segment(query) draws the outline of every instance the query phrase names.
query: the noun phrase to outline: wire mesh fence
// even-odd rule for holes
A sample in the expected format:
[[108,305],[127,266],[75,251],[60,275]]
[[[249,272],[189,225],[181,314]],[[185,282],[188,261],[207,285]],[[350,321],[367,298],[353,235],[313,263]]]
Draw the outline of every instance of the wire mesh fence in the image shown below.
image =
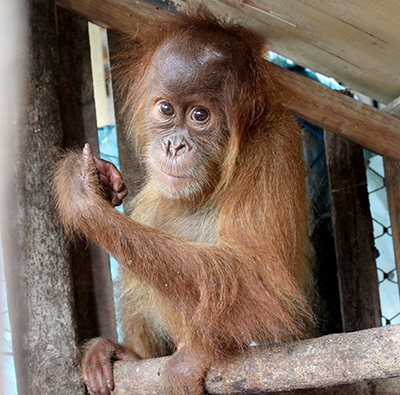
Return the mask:
[[[383,161],[383,157],[365,150],[366,171],[371,214],[372,218],[376,253],[376,262],[378,275],[382,317],[382,325],[400,324],[400,306],[398,280],[395,262],[393,242],[386,191]],[[309,196],[314,208],[314,224],[322,218],[331,217],[330,194],[326,163],[324,139],[323,130],[300,119],[299,120],[307,136],[307,144],[306,153],[309,169]]]
[[371,213],[373,221],[375,245],[376,251],[376,261],[378,273],[382,315],[382,325],[387,325],[400,323],[400,306],[398,284],[398,280],[395,263],[393,243],[386,192],[383,162],[382,157],[378,155],[372,155],[367,153],[367,179]]

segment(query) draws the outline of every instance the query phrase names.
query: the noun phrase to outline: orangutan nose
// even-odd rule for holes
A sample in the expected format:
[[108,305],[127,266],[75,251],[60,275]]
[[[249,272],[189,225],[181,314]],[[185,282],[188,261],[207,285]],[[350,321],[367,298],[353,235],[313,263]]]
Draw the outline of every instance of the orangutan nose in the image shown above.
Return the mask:
[[190,151],[191,148],[189,144],[186,139],[182,136],[175,136],[167,138],[164,142],[165,152],[166,156],[170,156],[173,158],[184,154]]

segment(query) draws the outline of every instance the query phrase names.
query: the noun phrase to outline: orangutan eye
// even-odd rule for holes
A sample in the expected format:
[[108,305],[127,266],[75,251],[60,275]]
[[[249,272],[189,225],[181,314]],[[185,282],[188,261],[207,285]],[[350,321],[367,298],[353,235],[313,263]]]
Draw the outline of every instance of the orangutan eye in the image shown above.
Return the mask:
[[206,108],[202,107],[196,107],[192,110],[191,115],[191,119],[196,122],[205,122],[209,117],[209,112]]
[[171,103],[164,101],[158,105],[158,110],[162,115],[167,116],[173,116],[175,112],[174,109],[174,108]]

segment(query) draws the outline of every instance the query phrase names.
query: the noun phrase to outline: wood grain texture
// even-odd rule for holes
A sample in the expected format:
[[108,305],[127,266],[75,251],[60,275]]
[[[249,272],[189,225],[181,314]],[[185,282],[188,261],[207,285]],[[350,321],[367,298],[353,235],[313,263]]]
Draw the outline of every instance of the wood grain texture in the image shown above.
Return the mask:
[[[266,0],[252,0],[258,8],[250,7],[240,0],[208,0],[207,5],[216,11],[236,18],[266,37],[271,45],[271,50],[292,60],[296,63],[327,76],[335,78],[347,87],[352,88],[384,103],[390,102],[400,95],[400,80],[398,76],[398,59],[400,59],[400,26],[397,22],[400,18],[400,6],[391,0],[374,1],[366,0],[331,1],[327,0],[288,0],[284,1]],[[173,0],[181,6],[186,0]],[[196,3],[202,0],[191,0]],[[262,9],[271,12],[266,14]]]
[[148,25],[149,19],[153,13],[162,12],[155,7],[141,0],[130,1],[128,0],[93,0],[89,1],[75,0],[58,0],[57,3],[60,6],[77,13],[94,23],[106,28],[110,28],[127,33],[135,33],[137,29],[142,28]]
[[[282,97],[285,105],[299,115],[319,125],[345,137],[371,150],[396,160],[400,160],[400,120],[355,100],[344,96],[321,84],[277,66],[273,65],[274,71],[282,82],[287,88],[287,94]],[[132,33],[147,26],[153,14],[164,12],[144,2],[138,0],[133,3],[122,0],[93,0],[89,3],[76,0],[58,0],[58,4],[83,15],[88,19],[107,27],[111,27],[117,30]],[[236,15],[233,11],[231,15]]]
[[[398,76],[398,60],[400,56],[400,26],[397,22],[400,18],[400,8],[390,0],[374,1],[351,0],[343,2],[304,0],[304,1],[288,0],[280,3],[273,0],[259,0],[255,2],[259,8],[250,7],[237,0],[208,0],[207,5],[218,13],[228,15],[241,21],[268,39],[271,49],[305,67],[336,79],[347,86],[363,93],[383,103],[389,103],[400,95],[400,80]],[[93,0],[89,2],[78,0],[58,0],[58,4],[81,13],[85,17],[106,27],[113,27],[118,30],[131,31],[146,24],[148,16],[154,11],[155,7],[141,0],[130,1],[126,0]],[[186,3],[186,0],[173,0],[179,6]],[[269,10],[270,14],[264,13],[262,9]]]
[[331,190],[333,222],[340,291],[343,326],[345,332],[381,326],[381,319],[380,301],[376,263],[376,253],[374,244],[372,220],[370,211],[364,160],[362,147],[348,140],[325,130],[325,142],[329,179]]
[[[205,382],[207,393],[215,395],[244,394],[258,394],[309,388],[322,388],[342,384],[348,384],[366,380],[388,378],[400,375],[400,367],[398,363],[398,356],[400,352],[400,325],[395,325],[352,333],[331,335],[315,339],[266,347],[255,347],[250,351],[230,359],[229,363],[221,362],[211,367]],[[113,395],[126,395],[134,393],[138,395],[154,395],[163,393],[161,382],[161,372],[170,357],[130,362],[116,361],[114,372],[116,384]]]
[[282,101],[285,106],[301,117],[369,149],[393,159],[400,160],[400,120],[373,107],[365,104],[308,78],[279,67],[273,64],[272,66],[284,88],[282,96]]

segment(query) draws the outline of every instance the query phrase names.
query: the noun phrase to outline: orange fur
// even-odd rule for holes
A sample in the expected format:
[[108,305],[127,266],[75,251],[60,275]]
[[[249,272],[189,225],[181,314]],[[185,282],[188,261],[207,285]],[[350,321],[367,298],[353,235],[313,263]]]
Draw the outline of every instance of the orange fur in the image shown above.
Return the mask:
[[[214,147],[209,148],[207,156],[212,158],[198,175],[201,187],[189,187],[182,195],[172,196],[160,191],[151,170],[146,185],[134,201],[132,219],[114,210],[101,193],[94,165],[76,154],[71,154],[59,164],[55,179],[59,211],[69,233],[80,233],[103,246],[120,261],[123,275],[121,282],[122,318],[126,344],[142,357],[165,355],[179,343],[184,343],[165,373],[165,382],[171,394],[202,394],[200,379],[213,360],[248,347],[252,341],[268,343],[302,337],[313,317],[306,296],[310,285],[309,246],[307,231],[307,214],[301,132],[292,118],[278,103],[280,88],[263,56],[264,42],[260,37],[237,24],[218,20],[207,9],[199,8],[194,12],[181,14],[152,24],[150,33],[140,38],[140,47],[133,52],[127,51],[120,65],[123,86],[129,88],[125,111],[129,118],[128,131],[149,169],[153,159],[149,153],[154,133],[151,119],[147,116],[148,98],[151,94],[154,60],[164,46],[173,43],[212,42],[222,53],[227,66],[222,72],[227,82],[218,99],[218,119],[211,130],[219,129]],[[211,143],[199,140],[199,145]]]

